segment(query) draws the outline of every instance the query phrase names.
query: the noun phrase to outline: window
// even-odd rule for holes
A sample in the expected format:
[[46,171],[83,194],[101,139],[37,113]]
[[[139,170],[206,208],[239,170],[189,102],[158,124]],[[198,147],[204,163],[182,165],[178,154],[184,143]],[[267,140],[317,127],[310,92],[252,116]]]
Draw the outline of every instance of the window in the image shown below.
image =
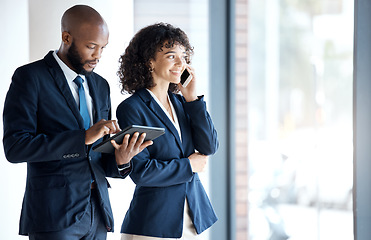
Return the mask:
[[247,239],[353,239],[352,190],[353,183],[352,106],[353,54],[353,1],[347,0],[280,1],[272,0],[236,0],[236,7],[236,124],[236,227],[238,240]]

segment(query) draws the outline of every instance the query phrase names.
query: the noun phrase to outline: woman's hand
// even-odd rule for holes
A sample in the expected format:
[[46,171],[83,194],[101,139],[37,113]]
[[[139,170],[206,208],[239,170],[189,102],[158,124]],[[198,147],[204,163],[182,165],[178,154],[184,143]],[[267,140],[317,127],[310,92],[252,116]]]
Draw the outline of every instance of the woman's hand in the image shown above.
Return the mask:
[[116,161],[117,165],[121,165],[126,164],[136,155],[142,151],[147,147],[153,144],[153,142],[151,141],[144,141],[146,134],[144,133],[139,136],[139,132],[135,132],[129,142],[130,135],[126,134],[123,140],[122,144],[117,144],[113,139],[111,142],[115,149],[115,153]]
[[204,171],[208,160],[208,156],[201,154],[196,152],[189,156],[188,158],[190,161],[191,166],[192,170],[192,172],[202,172]]
[[187,68],[189,72],[192,77],[192,79],[187,86],[188,87],[183,87],[179,82],[179,88],[186,101],[189,102],[197,100],[196,85],[196,79],[195,75],[194,70],[191,66],[187,65],[186,69]]

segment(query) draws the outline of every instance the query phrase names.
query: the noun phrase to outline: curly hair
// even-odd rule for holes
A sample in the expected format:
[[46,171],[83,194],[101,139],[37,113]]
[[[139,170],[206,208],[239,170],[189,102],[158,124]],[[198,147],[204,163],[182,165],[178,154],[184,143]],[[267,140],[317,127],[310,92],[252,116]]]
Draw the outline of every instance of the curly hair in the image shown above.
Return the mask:
[[[120,80],[121,90],[122,94],[126,92],[131,94],[142,88],[150,88],[155,86],[152,75],[150,71],[150,60],[154,59],[157,52],[162,51],[163,47],[170,48],[178,44],[185,48],[187,65],[192,61],[190,59],[193,54],[193,48],[190,44],[187,36],[184,31],[169,24],[165,23],[155,23],[157,24],[150,25],[137,32],[130,42],[123,55],[120,56],[119,63],[119,69],[117,73]],[[174,93],[179,91],[178,87],[175,83],[170,83],[169,90]]]

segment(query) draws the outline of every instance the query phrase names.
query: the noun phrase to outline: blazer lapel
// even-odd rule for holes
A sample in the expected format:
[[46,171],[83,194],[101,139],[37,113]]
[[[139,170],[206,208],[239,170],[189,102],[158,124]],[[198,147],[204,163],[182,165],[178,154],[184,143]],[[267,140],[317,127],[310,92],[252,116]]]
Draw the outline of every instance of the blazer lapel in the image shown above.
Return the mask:
[[174,125],[158,104],[152,97],[149,92],[145,89],[143,89],[138,91],[139,95],[142,99],[152,111],[163,123],[167,128],[174,136],[180,148],[183,151],[182,143],[177,130],[176,129]]
[[183,139],[182,143],[188,142],[188,140],[187,138],[189,133],[185,132],[186,131],[188,130],[184,129],[185,126],[188,126],[187,119],[184,111],[183,108],[182,102],[181,102],[176,98],[174,94],[169,92],[169,96],[172,103],[176,112],[180,128],[181,132],[182,139]]
[[78,121],[80,128],[83,128],[83,120],[81,116],[77,105],[74,99],[69,86],[62,70],[56,61],[53,55],[53,51],[50,51],[44,58],[49,67],[49,71],[51,74],[56,84],[60,90],[66,101],[71,110]]
[[[86,77],[88,84],[89,88],[89,92],[91,97],[93,101],[93,109],[95,109],[94,117],[93,122],[94,123],[101,119],[98,103],[100,101],[97,101],[98,97],[97,96],[97,89],[96,84],[94,80],[94,76],[92,73],[91,75]],[[106,120],[108,120],[107,118]]]

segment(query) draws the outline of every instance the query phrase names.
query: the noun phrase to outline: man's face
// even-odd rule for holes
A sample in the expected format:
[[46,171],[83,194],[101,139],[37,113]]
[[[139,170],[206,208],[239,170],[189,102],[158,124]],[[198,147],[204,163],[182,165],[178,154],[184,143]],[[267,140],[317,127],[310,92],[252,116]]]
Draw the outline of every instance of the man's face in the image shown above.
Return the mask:
[[67,54],[67,58],[69,62],[71,68],[79,74],[87,75],[91,74],[97,65],[101,56],[103,50],[108,43],[108,30],[104,28],[95,26],[88,26],[85,28],[83,28],[81,32],[79,32],[77,36],[74,36],[71,44],[68,50]]
[[[72,67],[78,74],[87,75],[91,74],[93,72],[94,68],[91,70],[90,71],[85,69],[84,66],[84,65],[89,64],[89,61],[84,61],[80,55],[76,46],[74,42],[73,41],[67,53],[67,57]],[[93,62],[98,62],[99,60],[94,61],[93,59]]]

